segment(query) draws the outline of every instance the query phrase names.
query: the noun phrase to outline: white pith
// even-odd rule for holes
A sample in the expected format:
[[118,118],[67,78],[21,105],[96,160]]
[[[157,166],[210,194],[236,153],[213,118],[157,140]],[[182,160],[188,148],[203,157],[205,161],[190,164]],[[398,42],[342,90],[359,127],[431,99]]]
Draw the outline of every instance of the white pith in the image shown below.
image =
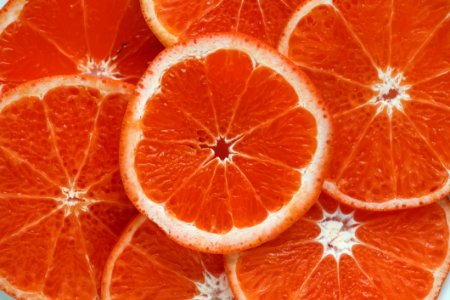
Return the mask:
[[18,18],[21,13],[23,8],[27,2],[27,0],[17,0],[13,1],[9,1],[6,5],[0,12],[0,32],[2,32],[12,23]]
[[[395,74],[392,68],[388,67],[385,72],[378,68],[378,76],[380,81],[372,86],[372,90],[378,93],[377,96],[369,100],[368,103],[378,103],[382,104],[378,107],[377,114],[385,110],[389,116],[392,116],[393,110],[396,109],[403,111],[402,101],[406,101],[410,100],[410,95],[408,94],[408,90],[411,86],[402,84],[403,74],[399,72]],[[390,99],[384,99],[384,96],[388,94],[390,90],[394,90],[398,93],[394,98]]]
[[140,0],[141,7],[145,18],[148,24],[152,30],[164,45],[167,47],[174,44],[178,41],[178,37],[166,30],[166,29],[162,24],[156,14],[154,5],[153,0]]
[[64,211],[66,217],[74,213],[77,217],[81,212],[89,212],[89,207],[93,202],[92,200],[84,198],[84,194],[82,191],[78,191],[70,188],[61,188],[62,192],[65,198],[56,198],[54,199],[60,201],[63,207]]
[[78,69],[82,74],[95,76],[100,77],[110,78],[116,80],[121,80],[122,78],[120,73],[117,69],[117,65],[113,61],[114,59],[110,57],[108,59],[97,62],[92,57],[88,57],[82,62],[78,64]]
[[294,11],[292,16],[288,22],[281,37],[278,47],[278,50],[284,55],[288,56],[289,42],[291,36],[297,25],[300,20],[308,14],[315,8],[321,5],[333,6],[333,0],[312,0],[305,3],[298,11]]
[[[242,254],[240,253],[234,253],[225,255],[227,277],[237,300],[243,300],[247,299],[246,294],[240,285],[240,278],[239,280],[237,269],[240,258]],[[434,279],[432,287],[427,295],[421,299],[428,300],[437,299],[439,295],[440,289],[446,278],[450,267],[450,239],[448,239],[447,248],[448,250],[445,258],[441,265],[434,269],[428,269],[429,272],[432,272]],[[444,211],[447,225],[450,229],[450,203],[447,198],[437,203],[437,204],[441,206]],[[330,214],[323,211],[324,217],[316,223],[322,228],[319,223],[324,220],[325,216],[341,215],[341,218],[346,219],[353,220],[353,213],[347,214],[343,214],[342,211],[338,213],[336,212]],[[339,257],[330,253],[338,261]],[[323,257],[327,256],[324,252]],[[353,223],[358,226],[357,222]],[[344,247],[347,249],[351,247]],[[345,253],[346,252],[342,252],[341,255]],[[391,275],[395,277],[395,274]]]
[[[133,103],[133,107],[129,106],[121,142],[122,174],[128,188],[128,194],[143,212],[173,238],[183,245],[204,251],[216,253],[227,252],[247,247],[253,243],[257,243],[266,236],[270,236],[278,228],[288,221],[293,222],[292,215],[305,213],[308,208],[304,206],[303,201],[312,201],[318,196],[323,167],[328,155],[328,141],[330,134],[330,124],[323,110],[316,102],[316,96],[294,67],[286,63],[283,58],[275,55],[269,50],[262,47],[257,47],[239,35],[218,34],[213,37],[209,36],[191,41],[186,45],[180,44],[171,48],[154,60],[147,74],[143,78],[138,86],[136,98]],[[302,173],[302,185],[291,201],[275,213],[270,213],[264,221],[252,227],[240,228],[234,227],[226,233],[218,234],[198,229],[195,225],[181,221],[174,216],[166,212],[163,206],[147,198],[139,181],[134,167],[135,151],[138,144],[143,137],[139,124],[143,116],[147,101],[160,90],[160,84],[161,78],[165,71],[177,62],[194,57],[201,58],[219,49],[236,49],[246,53],[259,64],[273,69],[285,78],[299,95],[299,106],[304,107],[315,117],[317,126],[317,150],[309,165],[303,169],[298,171]]]
[[204,275],[204,282],[195,282],[196,286],[200,293],[192,298],[194,300],[231,300],[234,298],[231,289],[230,289],[226,275],[223,273],[218,276],[215,276],[209,272],[205,271],[203,275]]
[[0,101],[0,112],[7,106],[12,103],[26,97],[36,97],[42,101],[44,97],[51,89],[67,86],[80,86],[97,89],[103,97],[109,94],[120,93],[124,93],[129,94],[131,86],[125,83],[118,82],[111,86],[111,82],[106,79],[93,78],[93,77],[81,75],[76,75],[72,76],[56,76],[35,80],[19,86],[8,91],[2,96],[2,101]]
[[359,241],[356,237],[356,231],[359,225],[359,223],[354,220],[353,213],[345,214],[338,208],[335,212],[329,213],[324,210],[322,219],[317,222],[321,230],[320,234],[316,239],[324,248],[323,257],[325,257],[330,254],[338,261],[342,254],[347,254],[352,256],[351,250],[354,245],[359,243]]
[[145,216],[139,215],[133,220],[129,224],[120,237],[116,244],[112,250],[106,263],[102,278],[102,286],[101,290],[102,294],[102,299],[111,299],[111,290],[110,292],[111,284],[112,274],[114,270],[115,263],[119,257],[123,252],[129,245],[135,233],[138,229],[146,220]]

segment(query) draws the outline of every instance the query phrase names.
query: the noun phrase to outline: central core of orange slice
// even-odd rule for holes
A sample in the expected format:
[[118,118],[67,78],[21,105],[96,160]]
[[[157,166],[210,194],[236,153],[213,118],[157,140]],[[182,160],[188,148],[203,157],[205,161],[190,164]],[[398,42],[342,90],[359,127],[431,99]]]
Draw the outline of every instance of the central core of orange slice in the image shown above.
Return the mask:
[[224,159],[229,158],[230,152],[230,148],[232,144],[232,142],[228,142],[222,137],[218,139],[216,145],[210,148],[214,151],[214,155],[215,159],[217,157],[221,159],[222,160],[226,160]]
[[77,216],[80,211],[88,212],[88,207],[90,204],[91,200],[85,199],[82,197],[82,193],[78,191],[73,190],[73,189],[64,188],[63,187],[62,192],[65,197],[66,198],[61,198],[62,203],[64,207],[66,216],[72,214],[77,214]]
[[100,77],[111,78],[115,80],[121,80],[120,73],[117,69],[117,65],[113,61],[111,57],[107,59],[99,61],[95,61],[93,58],[87,57],[84,62],[83,62],[78,65],[78,69],[82,74],[95,76]]
[[344,213],[339,209],[330,214],[325,212],[323,218],[318,223],[321,229],[321,234],[317,237],[317,241],[323,245],[324,249],[323,258],[329,254],[333,255],[335,258],[339,258],[343,253],[351,255],[351,248],[359,242],[355,235],[356,230],[360,224],[354,220],[353,213],[347,214]]
[[232,147],[235,142],[237,142],[237,138],[230,141],[227,141],[224,137],[220,137],[216,139],[216,144],[212,146],[208,145],[201,145],[202,148],[208,148],[212,150],[214,155],[212,159],[218,158],[222,161],[225,161],[226,159],[230,159],[230,155],[233,154]]
[[233,299],[233,295],[228,283],[225,273],[220,274],[219,276],[215,276],[207,271],[204,275],[204,282],[197,282],[196,286],[200,293],[192,299],[194,300],[209,299]]
[[378,70],[378,76],[380,81],[372,86],[372,88],[378,95],[370,101],[377,103],[381,103],[380,110],[387,109],[388,113],[392,113],[392,110],[394,107],[402,111],[402,101],[411,99],[408,93],[410,86],[402,84],[403,74],[399,73],[394,74],[393,70],[389,66],[385,72]]

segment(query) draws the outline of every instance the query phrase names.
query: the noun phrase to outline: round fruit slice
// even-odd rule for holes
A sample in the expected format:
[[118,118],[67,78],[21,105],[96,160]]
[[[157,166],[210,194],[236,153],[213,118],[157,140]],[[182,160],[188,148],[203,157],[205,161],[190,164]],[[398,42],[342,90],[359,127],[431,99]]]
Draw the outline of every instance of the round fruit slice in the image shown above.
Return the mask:
[[123,233],[113,250],[107,262],[103,276],[102,291],[102,299],[171,299],[175,300],[190,299],[206,299],[229,300],[233,299],[233,295],[229,287],[224,270],[223,256],[214,254],[206,254],[194,251],[180,246],[171,240],[153,223],[143,216],[137,216]]
[[137,96],[130,102],[124,122],[121,140],[121,171],[128,196],[142,212],[148,216],[175,240],[183,245],[200,251],[223,253],[256,245],[274,237],[295,222],[316,200],[319,194],[328,157],[329,122],[315,91],[306,76],[274,51],[255,40],[236,34],[214,34],[180,44],[164,52],[154,61],[138,86]]
[[11,0],[0,12],[0,93],[20,83],[45,76],[71,74],[86,74],[122,80],[132,83],[136,83],[150,62],[163,47],[149,29],[141,13],[139,0],[117,0],[112,2],[107,0],[69,0],[59,1],[37,0]]
[[276,239],[259,247],[226,257],[226,267],[228,279],[237,299],[384,299],[388,300],[409,299],[437,299],[440,288],[448,273],[450,261],[449,227],[450,223],[450,205],[448,201],[443,201],[423,207],[395,212],[370,212],[357,210],[341,205],[323,194],[316,205],[300,220]]
[[92,77],[66,76],[43,79],[18,86],[4,94],[0,102],[0,289],[20,299],[95,299],[99,297],[101,277],[104,265],[109,254],[126,224],[136,215],[136,210],[127,199],[121,183],[118,162],[118,150],[121,122],[132,91],[130,86],[120,82]]
[[224,32],[240,32],[249,34],[262,40],[275,47],[280,39],[282,31],[295,8],[306,0],[268,0],[264,1],[254,0],[184,0],[180,1],[168,0],[141,0],[141,4],[144,15],[152,30],[165,45],[171,45],[179,41],[198,36],[203,33]]
[[[437,201],[450,193],[450,31],[450,0],[437,0],[421,3],[412,0],[400,1],[383,0],[375,1],[327,0],[313,0],[306,3],[294,13],[285,30],[278,49],[308,74],[321,92],[332,116],[333,128],[335,133],[331,171],[325,181],[325,191],[340,201],[357,208],[376,210],[387,210],[424,205]],[[427,16],[418,19],[416,15]]]

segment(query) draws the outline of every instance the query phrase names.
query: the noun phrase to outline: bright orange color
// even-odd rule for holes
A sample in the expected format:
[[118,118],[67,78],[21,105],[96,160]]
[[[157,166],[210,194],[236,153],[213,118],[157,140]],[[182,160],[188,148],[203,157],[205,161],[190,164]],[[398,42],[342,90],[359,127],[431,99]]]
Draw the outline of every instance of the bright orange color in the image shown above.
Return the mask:
[[394,212],[370,212],[352,209],[346,206],[338,205],[336,201],[323,194],[316,205],[300,220],[276,239],[259,247],[226,257],[226,268],[231,287],[238,299],[343,299],[385,299],[390,300],[431,299],[436,298],[448,272],[450,261],[449,227],[450,223],[450,204],[445,201],[418,208]]
[[143,11],[152,30],[164,44],[170,45],[180,40],[192,38],[204,33],[223,32],[240,32],[248,34],[262,40],[275,47],[279,40],[283,29],[295,8],[306,0],[141,0]]
[[148,64],[163,47],[148,28],[141,14],[139,0],[70,0],[58,1],[36,0],[11,0],[0,13],[0,86],[5,90],[22,82],[46,76],[80,73],[100,76],[123,80],[135,84],[146,68]]
[[381,210],[420,206],[434,202],[450,193],[450,82],[449,78],[450,66],[450,0],[421,1],[409,0],[404,1],[376,0],[353,1],[349,0],[309,1],[294,13],[279,45],[279,49],[309,75],[322,94],[332,115],[335,135],[331,171],[325,183],[325,191],[343,202],[352,206],[366,209]]
[[4,94],[0,106],[0,288],[15,297],[25,299],[44,296],[50,299],[93,299],[99,295],[100,283],[103,268],[110,251],[124,227],[136,213],[123,190],[118,167],[118,146],[121,121],[132,90],[130,86],[110,80],[87,77],[66,76],[41,80],[22,85]]
[[[260,243],[283,230],[310,207],[320,192],[321,178],[327,159],[328,120],[310,83],[294,66],[270,49],[254,40],[246,40],[238,34],[212,35],[171,48],[156,59],[138,87],[138,95],[129,106],[122,134],[121,168],[127,193],[136,206],[158,224],[173,238],[183,245],[208,252],[227,252],[248,247],[253,244]],[[206,54],[194,55],[199,49]],[[277,215],[277,219],[269,218],[269,214]]]
[[202,296],[206,299],[218,299],[229,300],[233,299],[224,271],[223,257],[219,255],[201,253],[182,247],[171,240],[153,223],[144,217],[139,215],[126,229],[112,251],[105,268],[102,284],[102,299],[152,299],[157,300],[168,299],[179,300]]

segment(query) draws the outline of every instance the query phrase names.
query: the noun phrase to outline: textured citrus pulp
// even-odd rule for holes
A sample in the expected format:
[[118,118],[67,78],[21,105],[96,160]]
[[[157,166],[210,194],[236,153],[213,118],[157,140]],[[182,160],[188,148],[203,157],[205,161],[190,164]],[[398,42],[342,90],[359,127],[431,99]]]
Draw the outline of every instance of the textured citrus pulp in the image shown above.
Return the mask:
[[255,40],[236,34],[215,34],[177,45],[156,58],[138,86],[137,95],[129,104],[123,127],[121,142],[121,171],[127,193],[136,206],[174,239],[185,246],[208,252],[227,252],[252,246],[274,237],[307,211],[318,196],[328,155],[329,123],[313,88],[306,77],[278,54]]
[[232,300],[233,296],[225,275],[222,255],[200,253],[183,247],[170,240],[156,225],[143,216],[138,216],[126,229],[112,251],[105,268],[102,287],[102,299],[168,299],[179,300],[184,299],[207,300]]
[[146,19],[153,31],[165,45],[172,45],[178,41],[194,37],[204,33],[223,32],[240,32],[248,34],[262,40],[275,47],[280,39],[282,31],[290,16],[297,6],[306,0],[141,0],[142,10]]
[[434,299],[438,296],[441,285],[447,275],[450,261],[449,244],[450,206],[447,200],[419,208],[393,212],[369,212],[338,205],[336,201],[324,195],[314,207],[300,220],[276,239],[259,247],[226,257],[226,268],[231,287],[238,299],[390,299],[394,300],[423,299]]
[[380,210],[414,207],[439,200],[450,192],[450,101],[450,0],[437,0],[424,2],[380,0],[376,1],[315,0],[309,1],[294,13],[285,30],[279,49],[308,74],[320,91],[331,113],[335,135],[331,171],[325,182],[325,191],[347,204],[360,208]]
[[101,274],[107,258],[121,231],[135,214],[135,209],[126,197],[121,183],[118,165],[118,149],[121,121],[132,90],[129,85],[109,80],[92,77],[65,76],[41,80],[21,85],[4,94],[0,106],[0,288],[18,298],[25,299],[93,299],[99,296]]
[[71,0],[59,1],[37,0],[11,0],[0,12],[0,88],[5,90],[22,82],[46,76],[80,73],[100,76],[123,80],[135,84],[147,67],[147,65],[163,47],[148,28],[140,10],[139,0],[118,0],[113,2],[105,0]]

